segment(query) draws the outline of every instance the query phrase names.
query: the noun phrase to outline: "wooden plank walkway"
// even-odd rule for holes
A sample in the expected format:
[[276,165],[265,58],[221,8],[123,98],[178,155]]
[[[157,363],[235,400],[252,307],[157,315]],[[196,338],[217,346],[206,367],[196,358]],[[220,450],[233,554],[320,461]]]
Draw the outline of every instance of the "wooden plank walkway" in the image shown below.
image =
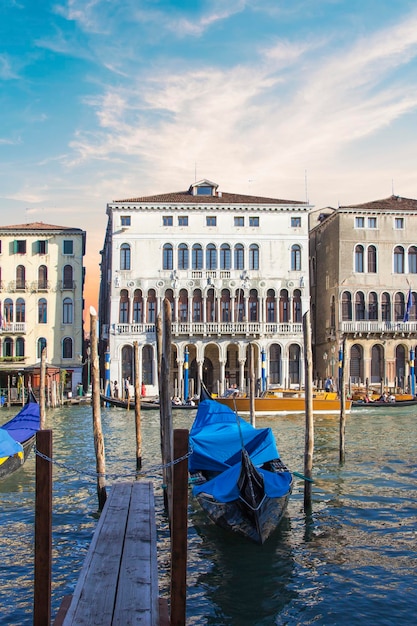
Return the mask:
[[111,489],[96,529],[69,607],[63,621],[64,626],[98,625],[103,626],[117,625],[122,626],[138,625],[145,626],[160,626],[164,620],[160,619],[157,563],[156,532],[153,485],[150,481],[116,483]]

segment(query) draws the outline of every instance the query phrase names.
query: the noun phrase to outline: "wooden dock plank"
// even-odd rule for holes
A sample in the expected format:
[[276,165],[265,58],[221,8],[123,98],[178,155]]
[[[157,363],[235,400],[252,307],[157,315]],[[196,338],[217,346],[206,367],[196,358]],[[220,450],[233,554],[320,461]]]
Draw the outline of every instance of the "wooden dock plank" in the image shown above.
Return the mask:
[[96,529],[75,590],[72,602],[64,621],[64,626],[84,626],[89,625],[112,626],[116,624],[120,626],[141,625],[157,625],[159,621],[157,562],[156,557],[156,531],[154,511],[154,500],[152,483],[142,481],[131,483],[117,483],[111,490]]

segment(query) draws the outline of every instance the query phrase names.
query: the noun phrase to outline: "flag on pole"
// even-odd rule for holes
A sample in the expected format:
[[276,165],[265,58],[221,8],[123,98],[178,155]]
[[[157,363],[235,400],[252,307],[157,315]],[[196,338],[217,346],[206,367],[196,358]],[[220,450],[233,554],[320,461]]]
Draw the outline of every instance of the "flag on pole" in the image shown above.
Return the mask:
[[403,323],[408,322],[409,320],[409,316],[412,304],[412,297],[411,286],[409,289],[406,306],[404,314]]

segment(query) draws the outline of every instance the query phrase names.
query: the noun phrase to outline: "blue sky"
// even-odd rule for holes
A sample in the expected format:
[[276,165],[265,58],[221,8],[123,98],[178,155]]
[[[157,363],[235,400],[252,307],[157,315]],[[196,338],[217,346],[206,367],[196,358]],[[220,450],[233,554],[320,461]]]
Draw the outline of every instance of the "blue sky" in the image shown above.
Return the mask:
[[225,191],[309,201],[317,208],[363,202],[396,194],[417,199],[417,6],[413,0],[191,0],[168,2],[153,0],[1,0],[0,96],[1,108],[0,147],[0,206],[3,224],[38,221],[87,229],[87,268],[97,268],[106,222],[106,203],[115,199],[185,189],[196,179],[212,179]]

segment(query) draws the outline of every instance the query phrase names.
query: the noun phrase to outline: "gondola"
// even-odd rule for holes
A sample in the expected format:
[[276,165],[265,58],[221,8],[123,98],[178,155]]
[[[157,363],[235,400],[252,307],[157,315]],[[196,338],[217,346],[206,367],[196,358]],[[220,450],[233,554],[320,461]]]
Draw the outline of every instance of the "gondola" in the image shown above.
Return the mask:
[[[101,402],[106,405],[125,409],[126,410],[134,410],[135,406],[135,401],[133,397],[129,401],[122,399],[104,395],[105,394],[100,394]],[[160,405],[158,402],[142,400],[141,398],[140,406],[142,410],[159,410]],[[196,408],[195,404],[180,404],[172,403],[172,408],[176,410],[195,410]]]
[[259,544],[263,544],[279,524],[285,512],[292,488],[293,478],[292,474],[280,458],[271,428],[256,428],[241,418],[230,408],[202,394],[195,419],[190,432],[190,444],[191,452],[189,460],[190,479],[193,484],[193,493],[202,508],[214,523],[245,537]]
[[32,391],[30,391],[27,402],[17,415],[0,427],[0,479],[5,477],[11,474],[22,466],[26,460],[34,444],[36,433],[40,428],[40,410],[39,405]]
[[362,400],[354,401],[352,403],[352,408],[369,409],[385,409],[389,410],[394,409],[400,409],[406,407],[413,406],[417,406],[417,399],[413,399],[411,400],[401,400],[389,401],[379,400],[371,401],[367,402]]

